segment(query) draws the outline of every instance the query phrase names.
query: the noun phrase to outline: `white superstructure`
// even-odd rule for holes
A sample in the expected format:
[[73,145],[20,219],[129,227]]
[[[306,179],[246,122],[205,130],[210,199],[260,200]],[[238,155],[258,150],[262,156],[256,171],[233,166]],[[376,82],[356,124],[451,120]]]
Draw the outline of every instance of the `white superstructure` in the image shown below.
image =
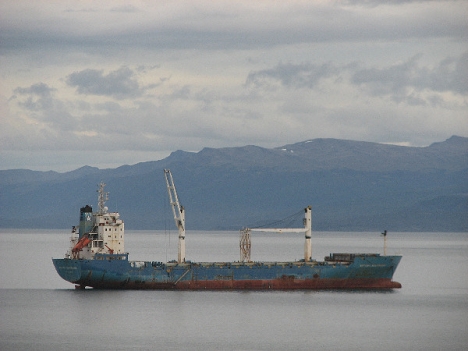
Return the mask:
[[104,192],[105,183],[100,182],[98,192],[98,212],[93,213],[90,206],[83,207],[80,211],[80,223],[78,228],[73,227],[70,243],[70,247],[66,254],[66,258],[85,259],[94,259],[97,253],[104,254],[124,254],[124,223],[118,212],[109,212],[105,204],[108,199],[108,193]]

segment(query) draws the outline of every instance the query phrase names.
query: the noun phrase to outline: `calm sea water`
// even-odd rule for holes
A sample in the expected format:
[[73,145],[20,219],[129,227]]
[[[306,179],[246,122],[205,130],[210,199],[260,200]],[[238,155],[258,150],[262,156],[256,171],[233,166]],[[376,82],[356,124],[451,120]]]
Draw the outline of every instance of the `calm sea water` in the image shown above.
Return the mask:
[[[280,350],[468,350],[468,233],[389,233],[388,254],[402,254],[403,258],[393,279],[403,284],[403,289],[390,292],[301,291],[297,292],[205,292],[151,291],[77,291],[57,275],[51,261],[51,257],[63,257],[68,245],[69,233],[65,231],[23,230],[0,230],[0,350]],[[239,261],[238,232],[187,232],[187,258],[196,261]],[[313,236],[313,257],[320,260],[331,252],[383,252],[383,239],[376,233],[353,233],[315,232]],[[170,260],[177,256],[177,232],[127,231],[125,244],[132,260]],[[252,260],[288,260],[302,258],[303,238],[297,234],[273,234],[255,233],[252,242]]]

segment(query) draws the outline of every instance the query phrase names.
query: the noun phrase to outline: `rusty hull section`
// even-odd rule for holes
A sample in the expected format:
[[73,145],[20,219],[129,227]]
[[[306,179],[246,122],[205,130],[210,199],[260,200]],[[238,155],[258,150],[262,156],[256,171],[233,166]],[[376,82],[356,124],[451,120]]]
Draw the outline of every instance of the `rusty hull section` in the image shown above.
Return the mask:
[[[94,283],[90,283],[94,289],[112,289],[145,290],[243,290],[259,291],[266,290],[329,290],[350,289],[354,290],[395,289],[401,288],[401,284],[387,279],[307,279],[299,280],[288,278],[281,278],[272,280],[212,281],[185,281],[177,284],[139,281],[110,284],[108,283],[101,284],[98,282]],[[85,286],[90,286],[84,282]]]

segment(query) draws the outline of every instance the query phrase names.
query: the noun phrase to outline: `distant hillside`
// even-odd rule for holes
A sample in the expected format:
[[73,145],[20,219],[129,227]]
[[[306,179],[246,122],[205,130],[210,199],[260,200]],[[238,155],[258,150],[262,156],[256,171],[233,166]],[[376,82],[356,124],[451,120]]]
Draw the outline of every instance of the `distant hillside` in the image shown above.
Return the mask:
[[234,230],[284,218],[308,205],[313,205],[313,226],[315,230],[374,231],[468,231],[468,138],[454,136],[445,141],[420,148],[335,139],[316,139],[270,149],[253,146],[214,149],[206,148],[197,153],[177,151],[162,160],[122,166],[115,169],[100,169],[86,166],[68,173],[10,170],[0,171],[0,227],[65,228],[77,224],[80,207],[87,204],[97,206],[96,189],[99,182],[104,180],[110,193],[109,208],[120,212],[128,229],[156,229],[173,228],[163,174],[164,167],[172,170],[181,203],[186,207],[187,229]]

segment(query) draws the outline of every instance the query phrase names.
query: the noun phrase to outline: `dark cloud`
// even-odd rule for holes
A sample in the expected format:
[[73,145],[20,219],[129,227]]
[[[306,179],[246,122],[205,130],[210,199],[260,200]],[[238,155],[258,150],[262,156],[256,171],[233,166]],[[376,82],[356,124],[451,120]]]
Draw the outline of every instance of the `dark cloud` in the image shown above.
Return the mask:
[[189,86],[184,86],[174,91],[170,94],[170,98],[173,99],[177,99],[186,100],[190,99],[191,95],[191,90]]
[[13,92],[21,97],[18,100],[18,104],[23,107],[30,111],[38,111],[49,110],[53,108],[54,104],[53,93],[56,89],[50,87],[44,83],[37,83],[25,88],[21,87],[17,87]]
[[295,64],[291,63],[285,64],[280,63],[273,68],[249,72],[246,81],[246,85],[254,86],[264,89],[274,89],[281,86],[287,89],[316,89],[318,84],[322,81],[331,78],[338,83],[350,83],[361,88],[370,95],[380,97],[389,97],[398,103],[404,101],[409,105],[428,105],[435,106],[444,104],[444,99],[439,93],[448,92],[458,95],[465,95],[468,91],[468,52],[457,58],[448,57],[435,66],[425,66],[419,65],[423,55],[418,54],[405,61],[382,67],[363,68],[361,64],[353,63],[343,66],[339,66],[332,63],[317,64],[307,63]]
[[106,101],[106,102],[95,104],[94,107],[97,111],[106,111],[110,113],[120,112],[122,110],[122,106],[115,102],[110,101]]
[[250,5],[233,2],[215,4],[207,1],[205,6],[192,6],[189,1],[182,9],[176,4],[162,8],[158,2],[138,3],[109,8],[105,3],[101,6],[83,9],[70,7],[54,16],[32,13],[35,7],[18,9],[12,7],[16,21],[0,21],[0,52],[14,52],[35,49],[75,50],[83,52],[121,53],[123,47],[158,51],[163,48],[176,49],[242,49],[309,43],[334,42],[357,42],[379,40],[394,40],[414,38],[450,38],[458,40],[467,38],[466,5],[461,1],[397,1],[357,0],[353,1],[319,2],[286,2],[281,6],[269,6],[257,5],[255,1]]
[[45,97],[49,97],[56,89],[49,87],[47,84],[43,83],[37,83],[25,88],[19,87],[14,90],[14,93],[22,95],[33,95],[45,98]]
[[[339,2],[343,4],[354,5],[379,6],[380,5],[395,5],[395,6],[408,3],[428,3],[437,1],[435,0],[343,0]],[[446,0],[448,3],[448,1],[453,2],[460,1],[458,0]]]
[[355,72],[351,79],[352,83],[366,87],[372,95],[384,95],[393,94],[400,95],[416,76],[417,72],[417,60],[419,56],[415,56],[408,61],[381,68],[375,68],[361,69]]
[[69,75],[66,80],[67,84],[77,88],[77,92],[81,94],[105,96],[110,96],[119,99],[133,98],[141,96],[144,91],[144,89],[140,87],[136,75],[133,70],[125,66],[105,74],[103,70],[87,69],[79,72],[75,72]]
[[249,73],[245,83],[248,85],[253,85],[260,86],[268,85],[275,81],[286,87],[299,88],[314,88],[321,79],[327,78],[338,73],[338,69],[330,63],[326,63],[319,65],[309,63],[297,64],[287,63],[289,64],[283,64],[282,63],[271,69],[267,69]]
[[462,94],[468,93],[468,52],[466,52],[457,59],[450,57],[440,62],[438,66],[430,70],[425,69],[421,70],[421,75],[420,79],[415,81],[415,85],[423,89],[428,88],[438,91],[450,91]]
[[[40,82],[27,87],[17,87],[14,91],[15,95],[14,98],[20,107],[28,111],[28,115],[29,119],[42,127],[38,127],[45,136],[48,132],[43,129],[46,126],[52,130],[68,131],[76,126],[77,120],[69,111],[70,107],[66,102],[55,97],[55,93],[57,89],[51,87],[44,83]],[[84,104],[78,103],[82,109]]]
[[422,55],[418,55],[405,62],[392,65],[388,67],[363,69],[357,70],[352,77],[351,82],[355,84],[363,87],[373,95],[391,95],[396,99],[400,99],[402,95],[406,95],[407,89],[419,91],[428,90],[435,92],[450,92],[461,95],[468,93],[468,52],[455,59],[450,57],[443,60],[435,67],[421,67],[418,63]]
[[110,9],[110,12],[121,12],[128,13],[139,12],[138,8],[132,5],[122,5],[124,6],[115,7]]

